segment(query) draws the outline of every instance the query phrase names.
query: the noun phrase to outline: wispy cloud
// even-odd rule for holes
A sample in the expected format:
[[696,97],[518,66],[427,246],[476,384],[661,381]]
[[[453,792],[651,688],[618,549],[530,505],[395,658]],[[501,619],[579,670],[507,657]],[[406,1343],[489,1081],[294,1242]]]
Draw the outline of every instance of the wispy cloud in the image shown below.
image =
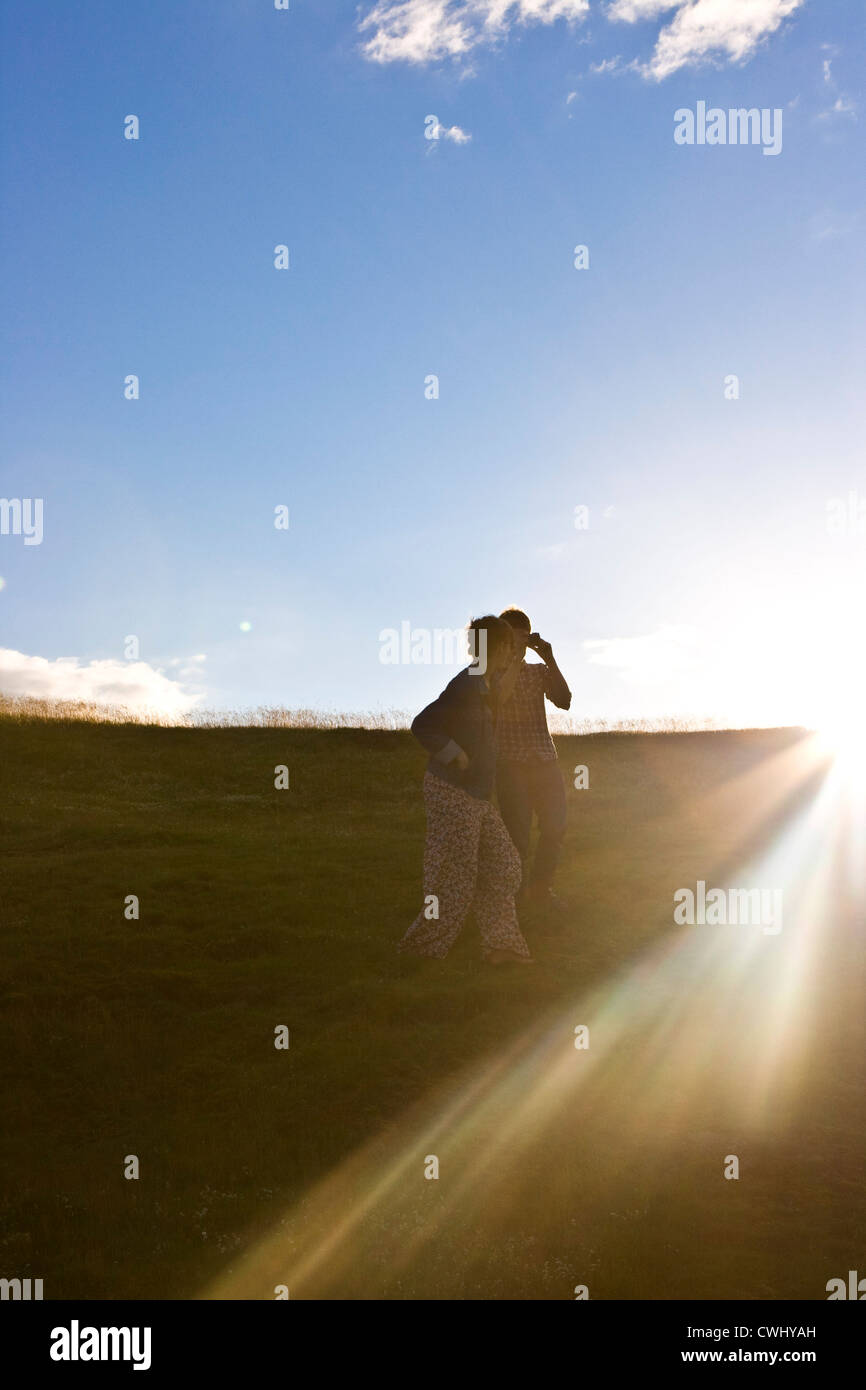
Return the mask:
[[607,8],[607,17],[614,20],[620,20],[631,23],[651,19],[664,12],[677,8],[684,0],[614,0]]
[[858,219],[856,214],[840,214],[831,209],[824,209],[812,215],[809,224],[809,236],[811,240],[817,241],[832,240],[849,235],[856,230]]
[[[377,0],[358,23],[364,57],[379,64],[402,62],[421,65],[448,60],[465,63],[473,50],[503,42],[514,28],[565,21],[572,26],[586,18],[591,0]],[[602,60],[590,70],[599,73],[615,73],[633,70],[658,81],[683,67],[717,60],[742,62],[751,57],[760,43],[778,29],[784,20],[804,5],[806,0],[613,0],[603,12],[609,21],[631,24],[669,16],[658,34],[649,60],[634,59],[625,65],[619,57]]]
[[838,116],[849,116],[856,119],[857,109],[856,103],[842,92],[840,90],[832,72],[832,57],[823,59],[822,68],[823,82],[830,92],[836,94],[831,106],[818,113],[817,119],[826,121]]
[[594,74],[607,74],[624,71],[623,60],[619,54],[614,57],[590,64],[590,71]]
[[431,141],[442,140],[448,140],[459,145],[465,144],[471,141],[472,136],[457,125],[446,127],[439,123],[431,130],[430,137]]
[[584,18],[589,9],[589,0],[379,0],[358,25],[363,38],[362,51],[369,60],[383,64],[400,61],[422,65],[448,59],[463,59],[474,49],[482,45],[490,46],[506,38],[513,27],[552,23],[560,19],[573,23]]
[[696,660],[696,634],[692,628],[682,625],[664,625],[655,632],[637,637],[586,640],[582,644],[590,663],[619,670],[625,680],[633,684],[653,684],[669,680],[672,675],[692,668]]
[[52,700],[66,700],[108,705],[122,705],[137,712],[156,711],[164,715],[184,715],[202,701],[202,693],[186,688],[185,682],[200,680],[205,655],[176,659],[168,664],[177,669],[180,679],[173,679],[147,662],[106,659],[84,663],[75,657],[46,658],[27,655],[16,650],[0,648],[0,691],[7,695]]
[[825,120],[839,115],[856,117],[857,105],[849,98],[839,95],[831,107],[819,113],[818,119]]
[[615,0],[606,13],[610,20],[631,23],[647,20],[674,10],[675,14],[659,33],[650,60],[637,66],[644,76],[660,81],[683,67],[720,59],[742,63],[751,57],[760,43],[779,28],[783,21],[803,5],[805,0],[666,0]]

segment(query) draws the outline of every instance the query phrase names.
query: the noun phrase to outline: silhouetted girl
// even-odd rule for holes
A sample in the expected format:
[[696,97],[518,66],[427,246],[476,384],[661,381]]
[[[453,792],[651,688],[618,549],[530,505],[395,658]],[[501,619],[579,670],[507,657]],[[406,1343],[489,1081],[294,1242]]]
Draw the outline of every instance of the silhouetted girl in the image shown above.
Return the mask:
[[473,661],[451,681],[439,697],[416,716],[411,731],[430,755],[424,782],[427,829],[424,862],[424,906],[397,948],[424,956],[444,957],[452,946],[472,908],[481,933],[484,959],[495,964],[511,961],[532,964],[530,952],[518,926],[514,899],[521,882],[521,860],[491,799],[495,778],[495,681],[514,658],[513,635],[508,623],[489,615],[468,625]]

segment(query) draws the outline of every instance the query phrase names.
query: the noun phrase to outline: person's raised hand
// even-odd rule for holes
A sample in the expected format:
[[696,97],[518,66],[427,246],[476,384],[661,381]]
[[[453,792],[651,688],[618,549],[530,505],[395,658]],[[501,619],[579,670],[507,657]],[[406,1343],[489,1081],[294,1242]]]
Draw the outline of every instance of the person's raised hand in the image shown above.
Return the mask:
[[531,633],[527,641],[527,645],[541,657],[544,662],[548,662],[552,657],[552,645],[546,641],[537,633]]

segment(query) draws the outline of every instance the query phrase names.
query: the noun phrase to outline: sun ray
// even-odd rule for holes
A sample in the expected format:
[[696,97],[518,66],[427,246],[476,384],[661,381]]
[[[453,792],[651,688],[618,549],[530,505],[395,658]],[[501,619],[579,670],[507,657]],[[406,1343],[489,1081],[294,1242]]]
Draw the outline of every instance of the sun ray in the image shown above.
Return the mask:
[[[736,831],[724,857],[728,878],[735,865],[738,883],[780,885],[785,895],[784,927],[776,936],[752,926],[670,928],[617,975],[546,1016],[499,1052],[448,1080],[314,1187],[272,1232],[201,1295],[206,1298],[272,1298],[275,1285],[287,1284],[291,1297],[378,1296],[365,1286],[371,1241],[394,1278],[435,1260],[439,1234],[475,1213],[481,1221],[510,1204],[530,1201],[540,1182],[551,1194],[551,1211],[570,1198],[564,1151],[589,1119],[593,1136],[615,1136],[603,1179],[597,1171],[577,1189],[587,1220],[606,1209],[639,1164],[644,1194],[660,1191],[704,1090],[725,1098],[725,1122],[714,1141],[723,1150],[737,1132],[772,1133],[792,1123],[814,1001],[810,991],[820,952],[834,931],[831,885],[842,820],[841,779],[827,774],[826,756],[815,739],[801,739],[779,755],[723,785],[729,813],[741,809]],[[426,1155],[436,1153],[447,1181],[426,1184],[418,1178]],[[590,1025],[591,1047],[583,1053],[574,1048],[573,1028],[582,1022]]]

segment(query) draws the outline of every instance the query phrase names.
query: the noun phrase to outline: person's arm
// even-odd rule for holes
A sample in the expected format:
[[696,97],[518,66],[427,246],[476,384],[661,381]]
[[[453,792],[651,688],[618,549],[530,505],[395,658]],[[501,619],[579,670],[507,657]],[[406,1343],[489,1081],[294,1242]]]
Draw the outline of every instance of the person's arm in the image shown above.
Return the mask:
[[572,694],[554,658],[551,644],[540,637],[536,637],[534,641],[530,641],[529,645],[542,659],[547,669],[545,680],[545,692],[549,700],[558,707],[565,710],[570,708]]
[[469,761],[467,754],[451,736],[449,732],[456,703],[450,684],[440,696],[421,711],[412,722],[411,732],[430,755],[445,765],[455,761],[459,768],[466,769]]

